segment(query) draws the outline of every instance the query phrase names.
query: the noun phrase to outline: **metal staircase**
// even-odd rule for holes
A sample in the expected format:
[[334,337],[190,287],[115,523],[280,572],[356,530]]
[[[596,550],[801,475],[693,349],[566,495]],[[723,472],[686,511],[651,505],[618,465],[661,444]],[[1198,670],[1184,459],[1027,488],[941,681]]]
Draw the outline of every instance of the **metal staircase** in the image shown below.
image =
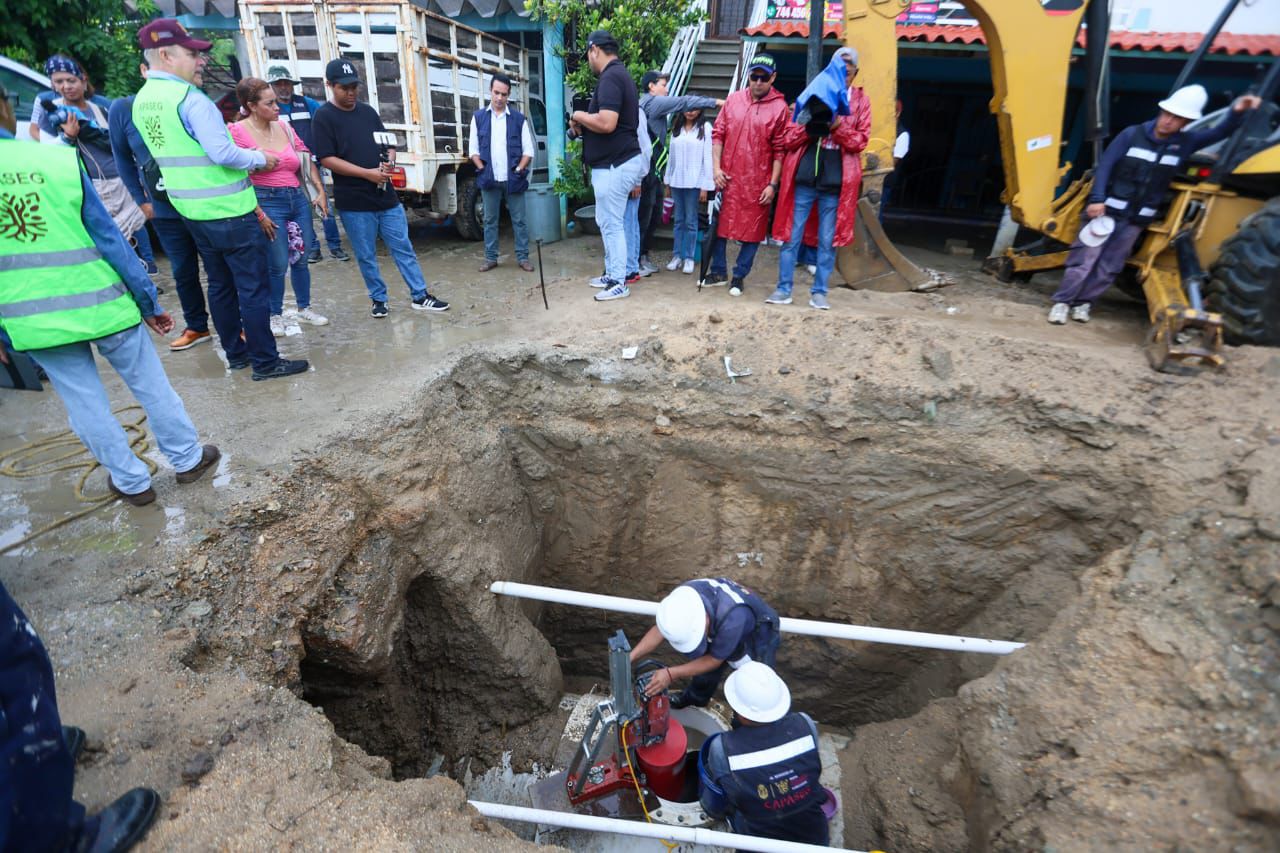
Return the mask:
[[705,40],[698,43],[687,84],[682,93],[698,94],[723,98],[734,88],[735,71],[740,57],[741,42],[728,40]]

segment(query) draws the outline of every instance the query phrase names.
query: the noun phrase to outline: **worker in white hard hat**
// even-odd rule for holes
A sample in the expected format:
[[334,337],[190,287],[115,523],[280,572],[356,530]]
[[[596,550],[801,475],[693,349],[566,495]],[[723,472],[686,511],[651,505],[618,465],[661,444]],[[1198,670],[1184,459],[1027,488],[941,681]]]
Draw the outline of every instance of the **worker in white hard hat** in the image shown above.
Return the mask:
[[[1257,108],[1262,100],[1253,94],[1237,97],[1226,117],[1214,125],[1190,131],[1184,130],[1189,123],[1202,118],[1209,95],[1203,86],[1191,85],[1180,88],[1158,104],[1160,112],[1156,118],[1121,131],[1107,148],[1096,167],[1085,213],[1086,221],[1071,248],[1062,281],[1053,298],[1047,322],[1062,325],[1069,320],[1088,322],[1092,304],[1110,287],[1146,227],[1159,215],[1171,181],[1182,173],[1184,158],[1231,135],[1243,121],[1244,111]],[[1094,224],[1095,219],[1111,220]]]
[[671,698],[672,707],[707,706],[726,672],[754,660],[772,666],[780,642],[778,613],[751,590],[727,578],[709,578],[688,581],[675,588],[660,604],[655,624],[636,645],[630,655],[633,664],[654,652],[664,640],[689,660],[684,664],[655,671],[645,685],[646,696],[651,696],[671,687],[676,679],[691,678],[689,686]]
[[702,756],[700,802],[710,816],[729,819],[735,833],[824,846],[830,843],[828,820],[836,812],[834,796],[820,784],[821,764],[816,723],[806,714],[790,711],[791,697],[787,685],[769,666],[753,661],[737,669],[726,680],[725,693],[738,725],[731,731],[712,737]]

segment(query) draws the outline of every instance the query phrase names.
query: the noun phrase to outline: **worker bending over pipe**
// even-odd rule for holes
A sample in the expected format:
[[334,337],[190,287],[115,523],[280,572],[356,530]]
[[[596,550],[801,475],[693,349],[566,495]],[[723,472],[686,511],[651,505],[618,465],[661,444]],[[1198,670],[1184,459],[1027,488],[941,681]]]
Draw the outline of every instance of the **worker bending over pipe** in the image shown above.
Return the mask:
[[731,667],[737,669],[754,660],[772,667],[780,643],[779,616],[772,608],[751,590],[727,578],[689,580],[677,587],[659,604],[656,623],[635,646],[629,655],[633,665],[656,650],[664,639],[677,651],[689,659],[687,663],[657,670],[644,685],[647,698],[671,687],[677,678],[691,678],[690,685],[670,699],[672,708],[708,705],[722,679]]

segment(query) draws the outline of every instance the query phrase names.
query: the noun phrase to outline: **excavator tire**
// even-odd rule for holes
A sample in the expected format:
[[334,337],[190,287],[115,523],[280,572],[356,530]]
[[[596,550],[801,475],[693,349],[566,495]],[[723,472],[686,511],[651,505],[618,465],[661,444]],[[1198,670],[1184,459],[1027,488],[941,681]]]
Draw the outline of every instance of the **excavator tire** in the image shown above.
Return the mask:
[[457,210],[454,216],[455,227],[462,239],[474,241],[483,239],[483,218],[482,195],[474,177],[468,177],[461,180],[458,185]]
[[1248,344],[1280,347],[1280,197],[1270,200],[1262,209],[1244,219],[1236,233],[1222,244],[1220,256],[1210,270],[1210,280],[1206,288],[1206,299],[1209,309],[1222,314],[1225,337],[1228,343],[1235,345]]

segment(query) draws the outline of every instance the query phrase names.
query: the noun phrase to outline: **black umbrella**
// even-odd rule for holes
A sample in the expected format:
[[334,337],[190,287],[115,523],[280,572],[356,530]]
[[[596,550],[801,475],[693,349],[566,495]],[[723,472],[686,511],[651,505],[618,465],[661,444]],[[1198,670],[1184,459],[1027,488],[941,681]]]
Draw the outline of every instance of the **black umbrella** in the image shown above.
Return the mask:
[[705,282],[710,264],[714,246],[717,238],[718,219],[722,200],[722,193],[718,190],[708,203],[707,218],[708,222],[701,252],[701,260],[698,288],[699,292]]

